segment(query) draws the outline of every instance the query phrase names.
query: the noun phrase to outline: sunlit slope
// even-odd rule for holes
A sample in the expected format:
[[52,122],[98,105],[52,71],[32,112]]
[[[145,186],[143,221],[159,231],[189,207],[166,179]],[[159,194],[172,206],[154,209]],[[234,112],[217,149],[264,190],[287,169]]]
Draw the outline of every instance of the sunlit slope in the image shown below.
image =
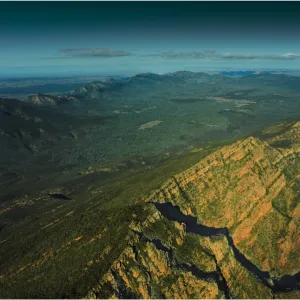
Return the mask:
[[210,155],[194,166],[171,179],[159,190],[151,196],[152,201],[164,202],[169,201],[180,207],[183,211],[196,216],[204,225],[216,227],[227,227],[239,249],[263,270],[269,271],[278,276],[288,273],[292,274],[299,271],[300,258],[297,254],[300,244],[298,226],[300,215],[299,192],[300,174],[300,122],[289,124],[289,129],[285,131],[287,124],[279,126],[284,132],[265,141],[251,137],[228,146]]

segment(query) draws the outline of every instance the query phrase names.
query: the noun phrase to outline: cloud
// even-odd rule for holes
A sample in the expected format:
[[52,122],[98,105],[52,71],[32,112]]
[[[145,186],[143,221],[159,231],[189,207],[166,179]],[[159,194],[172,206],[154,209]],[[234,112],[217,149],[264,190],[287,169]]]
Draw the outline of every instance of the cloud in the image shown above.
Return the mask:
[[281,56],[285,58],[293,59],[300,58],[300,54],[290,52],[288,53],[282,54]]
[[234,54],[230,53],[226,53],[224,54],[216,55],[216,57],[219,57],[225,59],[256,59],[259,57],[256,55],[246,53]]
[[202,51],[177,52],[172,51],[153,54],[147,55],[150,57],[160,57],[166,59],[199,59],[214,58],[228,60],[283,60],[287,60],[300,59],[300,54],[294,53],[289,53],[277,55],[265,54],[238,53],[218,53],[213,50],[206,50]]
[[284,54],[277,54],[273,55],[269,54],[262,54],[240,53],[219,53],[214,50],[209,49],[201,51],[168,51],[157,53],[150,54],[146,55],[139,55],[129,52],[123,50],[119,50],[106,48],[63,48],[59,50],[60,55],[50,58],[57,59],[80,58],[95,58],[128,57],[126,56],[147,57],[169,59],[188,59],[192,60],[197,59],[211,59],[234,60],[293,60],[300,59],[300,54],[298,53],[289,52]]
[[300,58],[300,54],[290,53],[283,54],[279,55],[271,55],[267,54],[263,55],[252,54],[244,53],[239,54],[225,53],[226,54],[222,54],[218,57],[220,57],[224,59],[247,59],[254,60],[252,59],[275,60],[285,60],[289,59],[289,60],[293,59],[297,59]]
[[199,51],[183,52],[179,52],[170,51],[166,52],[162,52],[157,54],[151,54],[147,56],[154,57],[161,57],[167,59],[182,59],[186,58],[197,59],[202,59],[208,56],[205,52]]
[[85,51],[89,51],[92,49],[88,48],[63,48],[59,50],[59,52],[64,53],[73,53]]
[[105,48],[63,48],[58,51],[62,54],[53,58],[77,58],[98,57],[107,58],[114,57],[119,57],[130,56],[134,55],[133,53],[122,50],[118,50]]
[[216,53],[216,51],[214,50],[208,49],[203,51],[204,53],[204,54],[208,55],[212,55]]

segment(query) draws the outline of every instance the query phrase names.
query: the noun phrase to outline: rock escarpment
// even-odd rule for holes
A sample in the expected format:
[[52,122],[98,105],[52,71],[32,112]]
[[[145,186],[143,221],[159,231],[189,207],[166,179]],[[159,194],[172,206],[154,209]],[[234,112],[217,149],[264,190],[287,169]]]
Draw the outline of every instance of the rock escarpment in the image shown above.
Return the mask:
[[[299,271],[299,257],[290,264],[287,261],[289,256],[295,256],[300,246],[298,230],[300,205],[298,200],[299,194],[299,143],[297,139],[299,135],[299,123],[295,123],[291,130],[296,136],[293,140],[293,146],[287,149],[277,149],[272,147],[266,142],[252,137],[223,148],[207,157],[196,165],[184,172],[173,177],[165,185],[150,196],[150,201],[169,202],[180,207],[183,212],[197,217],[203,225],[219,228],[227,227],[237,247],[257,264],[262,270],[270,271],[276,276],[281,276],[287,273],[292,274]],[[281,140],[280,135],[275,140]],[[263,250],[269,249],[270,253]]]
[[[102,297],[104,290],[112,292],[104,296],[124,297],[123,291],[127,291],[132,297],[151,298],[163,297],[170,298],[273,298],[299,298],[300,244],[299,220],[300,216],[299,190],[300,182],[300,122],[288,124],[284,124],[275,130],[276,136],[264,135],[264,140],[252,137],[227,146],[208,156],[197,164],[167,181],[163,186],[141,201],[164,203],[168,202],[179,207],[184,214],[196,217],[198,222],[211,228],[226,228],[234,245],[231,245],[225,235],[201,236],[188,232],[184,223],[167,220],[153,208],[153,213],[144,223],[133,226],[131,244],[114,264],[109,272],[103,277],[98,286],[90,292],[89,297]],[[237,256],[238,252],[248,263],[244,264]]]

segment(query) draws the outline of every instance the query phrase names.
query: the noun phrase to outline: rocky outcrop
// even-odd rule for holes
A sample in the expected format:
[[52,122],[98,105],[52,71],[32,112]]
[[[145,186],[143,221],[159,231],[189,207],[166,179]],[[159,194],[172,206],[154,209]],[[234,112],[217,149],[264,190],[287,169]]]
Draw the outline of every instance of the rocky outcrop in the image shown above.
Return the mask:
[[[230,232],[234,242],[243,253],[264,271],[269,271],[275,276],[281,276],[285,274],[293,274],[299,271],[300,262],[296,253],[300,246],[299,235],[299,204],[297,200],[299,196],[299,181],[297,177],[299,173],[299,143],[296,137],[292,139],[292,146],[288,149],[277,149],[272,147],[264,141],[251,137],[247,139],[226,147],[210,155],[194,166],[180,174],[176,175],[158,190],[151,195],[148,200],[152,202],[169,202],[179,206],[182,212],[197,217],[203,225],[219,228],[227,227]],[[282,138],[290,138],[294,135],[299,136],[297,122]],[[289,167],[291,160],[293,164],[293,172]],[[297,256],[292,263],[288,258]],[[276,137],[277,141],[281,137]]]
[[[139,298],[163,297],[172,298],[206,298],[223,297],[246,298],[298,297],[299,291],[279,291],[272,281],[289,274],[296,274],[300,269],[300,259],[298,253],[300,242],[299,220],[300,216],[299,192],[300,174],[299,147],[300,127],[298,121],[285,129],[275,136],[269,136],[263,140],[252,137],[222,148],[207,157],[189,169],[173,177],[148,197],[139,201],[164,203],[169,202],[179,207],[184,214],[196,217],[201,224],[211,227],[227,229],[237,250],[233,249],[224,235],[219,237],[199,236],[186,232],[184,224],[168,221],[156,212],[143,223],[132,225],[135,232],[139,232],[132,240],[132,244],[113,265],[111,270],[101,283],[98,292],[90,295],[101,296],[106,285],[110,282],[112,292],[116,290],[117,282],[122,282],[126,290]],[[240,253],[263,274],[269,274],[264,281],[260,280],[255,273],[242,264],[236,256],[236,250]],[[158,228],[171,232],[171,237],[166,237]],[[281,147],[280,141],[289,141],[288,146]],[[198,274],[209,276],[210,280]],[[173,230],[168,228],[174,226]]]
[[[160,213],[155,212],[141,224],[131,224],[133,229],[130,240],[130,244],[124,251],[108,272],[101,280],[98,285],[93,288],[88,295],[89,298],[117,297],[122,298],[173,298],[177,299],[188,298],[226,298],[230,297],[239,298],[272,298],[272,290],[261,282],[237,260],[225,236],[213,237],[204,237],[193,234],[187,233],[183,224],[176,222],[167,221]],[[166,239],[163,233],[156,230],[163,224],[167,232],[172,233],[170,239]]]
[[[186,298],[216,298],[223,297],[224,293],[220,290],[216,281],[202,277],[190,271],[183,267],[175,256],[179,254],[174,252],[178,248],[183,247],[185,236],[184,227],[180,224],[176,222],[166,222],[158,212],[154,212],[142,225],[132,224],[132,232],[129,246],[124,250],[119,259],[115,261],[108,273],[102,279],[99,283],[88,295],[89,298],[104,297],[113,297],[124,298],[128,297],[145,298],[173,298],[177,299]],[[171,240],[168,241],[156,239],[159,237],[154,231],[152,235],[146,232],[160,225],[162,221],[166,229],[172,231]],[[206,264],[204,260],[200,262],[208,270],[215,268],[214,262],[211,262],[209,258]],[[204,252],[201,257],[208,256]],[[142,231],[134,231],[138,229]],[[106,293],[110,290],[110,294]]]
[[32,95],[28,96],[25,101],[33,104],[47,106],[52,106],[59,105],[65,103],[70,103],[74,104],[74,103],[78,102],[78,99],[75,97],[71,95],[66,95],[56,96],[52,95],[42,94],[38,93],[40,94]]

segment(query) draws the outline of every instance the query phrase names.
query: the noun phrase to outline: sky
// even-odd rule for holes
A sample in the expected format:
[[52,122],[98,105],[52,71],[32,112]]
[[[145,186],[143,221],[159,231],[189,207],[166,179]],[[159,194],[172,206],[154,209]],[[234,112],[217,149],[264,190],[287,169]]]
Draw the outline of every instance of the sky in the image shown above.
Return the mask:
[[130,75],[143,72],[166,73],[180,70],[199,71],[274,69],[300,69],[300,2],[122,2],[0,2],[0,77],[88,75]]

